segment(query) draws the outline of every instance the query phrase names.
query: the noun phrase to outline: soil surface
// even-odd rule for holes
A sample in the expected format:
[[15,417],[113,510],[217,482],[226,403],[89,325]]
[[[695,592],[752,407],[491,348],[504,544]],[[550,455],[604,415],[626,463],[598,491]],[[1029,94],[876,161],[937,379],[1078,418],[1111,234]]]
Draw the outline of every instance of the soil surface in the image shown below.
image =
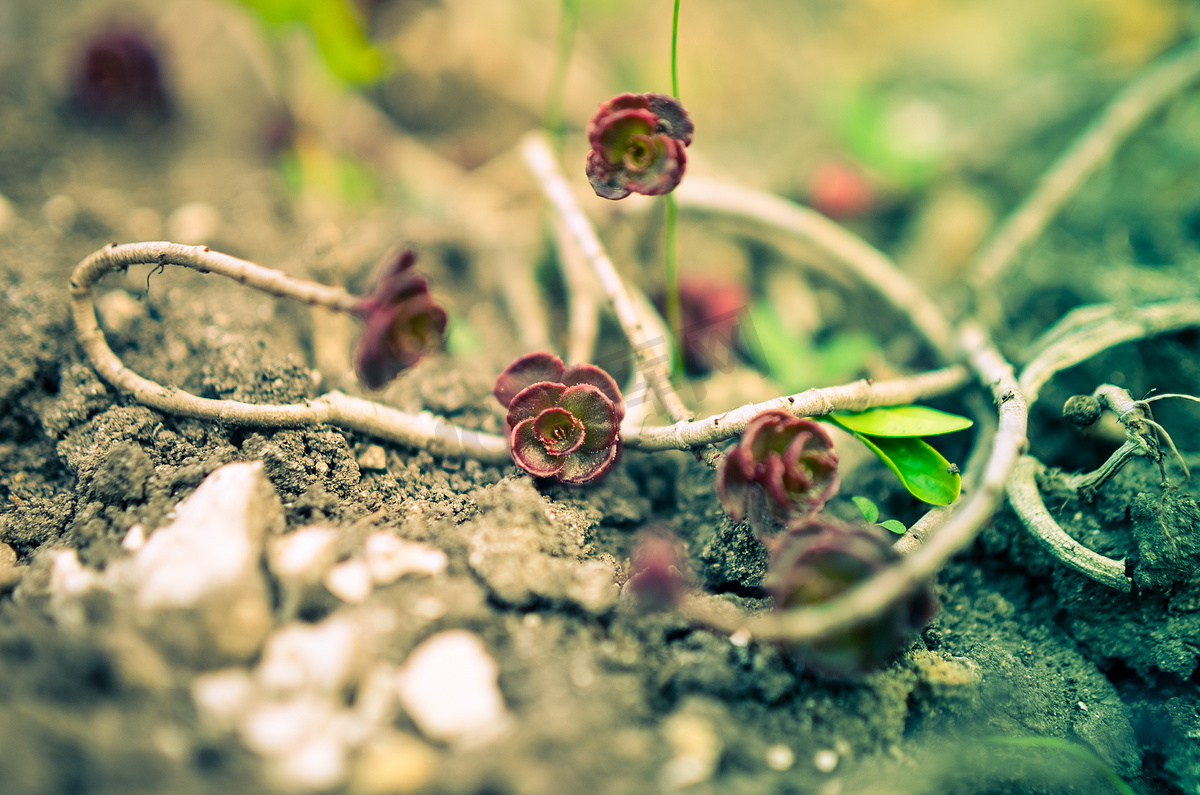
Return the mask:
[[[730,523],[713,491],[714,472],[688,454],[627,452],[603,483],[579,489],[534,480],[517,469],[431,455],[330,426],[278,430],[224,425],[155,412],[101,381],[74,338],[67,281],[79,259],[110,242],[163,239],[210,247],[294,274],[365,292],[376,261],[396,244],[410,244],[452,319],[447,347],[371,398],[497,434],[504,419],[490,392],[497,372],[519,354],[565,341],[569,314],[537,191],[513,150],[522,134],[540,125],[554,52],[558,3],[367,1],[374,41],[396,61],[389,76],[360,89],[336,79],[302,27],[265,24],[243,5],[206,0],[129,3],[9,0],[0,7],[0,588],[0,791],[7,793],[660,793],[1199,793],[1200,479],[1136,458],[1089,503],[1048,497],[1049,510],[1083,545],[1127,562],[1139,587],[1123,595],[1063,567],[1033,541],[1007,507],[937,579],[938,615],[887,667],[846,682],[819,677],[785,649],[701,630],[673,610],[644,610],[622,590],[640,533],[669,529],[679,540],[695,598],[751,613],[772,608],[762,584],[767,555],[747,525]],[[684,6],[680,79],[698,128],[690,169],[738,179],[823,208],[885,250],[952,309],[970,253],[1112,94],[1157,55],[1200,31],[1200,18],[1182,2],[971,3],[770,4],[695,1]],[[1151,119],[1083,191],[998,290],[1007,313],[995,340],[1018,367],[1034,339],[1065,312],[1084,303],[1141,304],[1200,292],[1200,93],[1188,91]],[[338,389],[355,394],[352,322],[188,271],[139,268],[105,279],[95,306],[110,346],[135,373],[207,397],[286,404]],[[811,336],[813,350],[853,332],[871,334],[873,351],[837,377],[887,377],[934,364],[902,319],[811,252],[734,225],[683,213],[680,246],[685,270],[737,280],[777,301],[790,331]],[[583,128],[598,102],[621,90],[663,90],[670,12],[623,0],[585,7],[565,97],[567,173],[631,283],[656,291],[662,210],[650,201],[619,206],[585,197]],[[1107,431],[1082,434],[1060,419],[1064,400],[1111,382],[1140,397],[1154,391],[1200,395],[1200,334],[1190,330],[1112,349],[1050,381],[1030,415],[1031,454],[1066,473],[1097,468],[1122,441]],[[162,98],[144,86],[129,106],[89,105],[79,70],[92,38],[121,28],[159,54]],[[857,494],[909,525],[925,512],[882,465],[841,437],[842,493],[827,510],[851,520]],[[747,363],[731,359],[681,390],[697,411],[720,411],[782,392]],[[1199,469],[1200,407],[1184,400],[1152,404],[1194,472]],[[603,317],[596,357],[623,380],[630,368],[614,323]],[[975,386],[936,403],[969,414],[987,393]],[[965,463],[973,438],[964,431],[938,445],[951,461]]]

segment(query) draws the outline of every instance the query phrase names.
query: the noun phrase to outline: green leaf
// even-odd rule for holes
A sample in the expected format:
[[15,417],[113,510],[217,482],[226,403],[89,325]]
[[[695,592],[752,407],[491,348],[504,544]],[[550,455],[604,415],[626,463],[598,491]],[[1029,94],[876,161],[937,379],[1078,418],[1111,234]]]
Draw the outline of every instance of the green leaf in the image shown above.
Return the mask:
[[829,416],[839,425],[852,432],[878,437],[913,437],[945,434],[969,428],[973,423],[970,419],[923,406],[910,405],[906,406],[872,408],[859,412],[835,412]]
[[961,477],[958,472],[942,455],[921,439],[912,437],[888,437],[870,436],[855,432],[856,436],[874,452],[900,479],[909,492],[922,501],[935,505],[949,505],[960,495]]
[[890,519],[879,523],[884,528],[898,535],[902,535],[908,530],[903,523],[897,520]]
[[879,513],[878,508],[872,501],[867,498],[860,496],[852,496],[851,498],[862,514],[866,522],[873,524],[878,520]]

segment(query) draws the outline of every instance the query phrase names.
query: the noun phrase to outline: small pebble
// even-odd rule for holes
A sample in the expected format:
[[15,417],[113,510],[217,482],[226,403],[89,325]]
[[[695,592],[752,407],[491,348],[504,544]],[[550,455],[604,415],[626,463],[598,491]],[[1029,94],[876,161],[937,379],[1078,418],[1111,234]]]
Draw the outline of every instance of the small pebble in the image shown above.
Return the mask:
[[218,670],[200,673],[191,683],[191,694],[201,719],[215,728],[224,731],[232,731],[251,702],[254,690],[254,684],[250,672],[243,667],[229,667]]
[[403,540],[388,532],[377,532],[368,537],[365,544],[364,559],[375,585],[391,584],[406,574],[412,573],[432,576],[442,573],[446,568],[449,561],[444,551],[426,544]]
[[709,780],[716,770],[723,748],[723,744],[712,721],[706,717],[685,711],[673,714],[664,721],[662,731],[673,752],[673,756],[663,770],[663,783],[667,789],[677,789]]
[[280,789],[303,792],[325,792],[341,785],[348,775],[347,755],[345,745],[331,734],[327,733],[314,738],[276,758],[268,768],[268,776]]
[[382,446],[373,444],[366,447],[360,456],[358,456],[357,461],[359,468],[365,470],[383,471],[387,469],[387,459],[386,452]]
[[13,547],[6,543],[0,542],[0,568],[16,566],[18,555]]
[[302,527],[291,533],[274,538],[269,546],[268,569],[278,578],[307,584],[318,582],[335,563],[337,554],[337,532],[330,528],[319,526]]
[[794,753],[791,748],[786,745],[781,744],[777,744],[769,747],[766,752],[765,759],[767,765],[770,769],[781,772],[789,769],[793,766],[795,759]]
[[349,618],[337,614],[314,625],[293,623],[276,630],[267,639],[257,671],[257,678],[264,691],[271,693],[318,692],[334,696],[351,682],[357,666],[356,661],[361,645],[358,627]]
[[362,749],[350,783],[350,792],[354,795],[404,795],[424,790],[436,777],[439,761],[438,753],[427,744],[410,735],[393,731],[374,738]]
[[485,742],[501,730],[506,722],[507,710],[497,682],[498,669],[481,640],[473,633],[463,630],[448,630],[430,637],[411,653],[399,677],[400,698],[413,722],[429,738],[446,742],[465,741]]
[[824,749],[816,752],[813,758],[813,764],[817,771],[824,773],[830,773],[835,770],[839,762],[839,756],[837,752],[831,749]]
[[263,756],[271,757],[284,756],[300,745],[323,733],[335,718],[336,707],[330,699],[311,696],[302,696],[289,700],[266,703],[253,707],[239,720],[238,729],[244,745],[252,751]]
[[145,530],[139,522],[130,527],[123,539],[121,547],[130,552],[136,552],[144,547],[146,540]]
[[373,585],[370,571],[365,563],[361,560],[351,559],[337,565],[328,571],[323,580],[325,586],[333,595],[350,604],[359,604],[365,601],[370,595],[373,589]]

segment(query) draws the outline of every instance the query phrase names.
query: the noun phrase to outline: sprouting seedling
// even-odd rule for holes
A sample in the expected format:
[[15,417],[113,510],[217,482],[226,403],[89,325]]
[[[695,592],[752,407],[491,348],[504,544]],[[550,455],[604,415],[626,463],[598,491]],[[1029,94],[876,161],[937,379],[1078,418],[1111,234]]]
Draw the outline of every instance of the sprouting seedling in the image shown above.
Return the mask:
[[879,508],[872,500],[862,496],[852,496],[851,499],[862,514],[865,521],[869,524],[881,527],[899,535],[904,534],[907,530],[904,524],[897,520],[891,519],[879,521]]
[[506,410],[512,458],[519,467],[535,477],[552,478],[568,484],[582,484],[597,481],[608,473],[619,458],[622,448],[620,425],[625,413],[624,402],[615,381],[601,369],[587,363],[567,368],[559,358],[547,353],[533,353],[519,358],[507,367],[497,379],[493,394]]
[[965,429],[972,425],[972,420],[923,406],[898,406],[855,412],[835,412],[824,418],[852,433],[880,458],[899,478],[909,492],[922,501],[935,505],[949,505],[958,498],[961,488],[961,476],[957,466],[949,462],[920,437],[945,434]]

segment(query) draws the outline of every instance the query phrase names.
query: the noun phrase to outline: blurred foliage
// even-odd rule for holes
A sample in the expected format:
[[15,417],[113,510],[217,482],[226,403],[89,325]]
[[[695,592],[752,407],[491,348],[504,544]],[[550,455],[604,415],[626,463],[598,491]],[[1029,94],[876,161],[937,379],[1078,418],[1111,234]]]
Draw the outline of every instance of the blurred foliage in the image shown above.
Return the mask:
[[862,330],[840,330],[819,345],[809,337],[792,333],[786,327],[775,305],[768,300],[761,300],[747,308],[747,319],[741,326],[747,330],[747,346],[753,362],[787,393],[843,382],[857,376],[868,360],[880,350],[876,337]]
[[268,27],[283,28],[295,25],[302,25],[315,40],[324,61],[333,74],[341,80],[353,84],[369,83],[383,77],[387,64],[384,55],[367,38],[357,9],[347,0],[232,0],[255,10]]

